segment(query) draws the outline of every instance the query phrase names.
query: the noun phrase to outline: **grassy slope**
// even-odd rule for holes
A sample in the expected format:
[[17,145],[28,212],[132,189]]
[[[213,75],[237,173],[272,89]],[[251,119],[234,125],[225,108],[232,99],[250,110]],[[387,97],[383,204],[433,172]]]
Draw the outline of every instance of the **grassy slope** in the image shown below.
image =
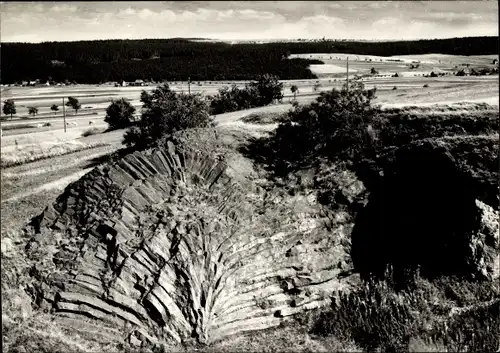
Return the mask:
[[90,145],[105,144],[104,146],[56,156],[49,158],[8,168],[2,169],[1,208],[1,228],[2,236],[8,231],[21,227],[29,218],[40,213],[46,205],[50,202],[72,181],[71,176],[76,180],[81,172],[99,163],[99,159],[120,148],[123,131],[116,131],[108,133],[100,134],[72,140]]

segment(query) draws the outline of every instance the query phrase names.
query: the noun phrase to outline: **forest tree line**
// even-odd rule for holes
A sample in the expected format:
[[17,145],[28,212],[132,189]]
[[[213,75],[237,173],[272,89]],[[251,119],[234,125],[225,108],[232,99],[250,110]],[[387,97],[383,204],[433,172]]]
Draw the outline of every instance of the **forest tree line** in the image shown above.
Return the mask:
[[159,81],[166,80],[176,81],[185,80],[189,77],[195,81],[248,80],[265,73],[276,75],[283,79],[308,79],[316,77],[307,67],[311,64],[321,64],[321,60],[289,59],[289,54],[318,53],[345,53],[386,56],[436,53],[460,55],[477,55],[498,54],[498,37],[470,37],[434,40],[378,42],[332,41],[306,42],[293,42],[254,44],[249,43],[231,44],[219,42],[195,42],[185,39],[106,40],[72,42],[18,43],[2,43],[1,58],[1,80],[6,84],[36,79],[63,82],[67,80],[82,83],[98,83],[112,81],[132,81],[139,79]]

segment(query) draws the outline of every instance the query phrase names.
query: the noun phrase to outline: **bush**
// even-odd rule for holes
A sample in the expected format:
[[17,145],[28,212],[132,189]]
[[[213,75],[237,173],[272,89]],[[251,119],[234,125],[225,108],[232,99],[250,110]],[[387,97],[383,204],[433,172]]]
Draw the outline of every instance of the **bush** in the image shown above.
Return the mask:
[[460,296],[473,296],[477,292],[488,292],[482,297],[476,297],[468,307],[463,307],[453,316],[454,302],[450,303],[443,293],[443,281],[447,282],[451,280],[443,277],[433,282],[419,279],[411,290],[396,292],[385,282],[368,281],[354,291],[334,299],[331,309],[319,314],[312,326],[312,332],[324,336],[332,336],[342,340],[352,340],[369,351],[380,349],[384,351],[406,351],[419,340],[420,349],[411,351],[422,351],[426,347],[436,347],[445,348],[449,351],[496,351],[500,342],[500,304],[498,288],[492,289],[488,283],[451,279],[456,288],[468,287],[471,292],[459,293]]
[[140,120],[137,125],[132,127],[126,131],[123,143],[129,147],[144,148],[155,144],[169,137],[176,131],[199,127],[209,127],[214,125],[213,121],[208,112],[208,107],[204,99],[198,94],[177,94],[171,90],[167,83],[155,89],[150,93],[143,91],[141,95],[141,101],[143,104],[143,112]]
[[225,87],[219,89],[219,93],[210,99],[210,115],[218,114],[267,105],[277,100],[281,100],[283,96],[282,92],[283,84],[278,81],[278,77],[276,76],[266,74],[258,77],[256,81],[251,82],[244,87],[246,88],[238,88],[235,84],[231,88]]
[[135,121],[134,116],[136,109],[127,101],[123,98],[120,99],[114,102],[113,100],[106,110],[106,115],[104,121],[109,124],[111,130],[125,128],[131,126]]
[[248,115],[241,118],[242,121],[246,123],[261,124],[270,124],[279,123],[285,120],[288,114],[284,113],[253,113]]
[[81,136],[84,137],[85,137],[93,135],[100,133],[100,129],[96,128],[92,128],[84,131]]
[[428,84],[423,84],[425,85],[422,87],[427,88],[430,86]]
[[326,92],[321,92],[318,98],[309,105],[302,106],[295,104],[294,110],[290,111],[287,118],[278,127],[272,136],[271,148],[273,149],[278,169],[293,167],[291,168],[307,166],[316,161],[319,156],[332,160],[348,160],[358,158],[372,150],[375,142],[375,136],[371,125],[373,120],[379,113],[378,108],[371,106],[371,100],[374,96],[375,90],[366,91],[361,82],[350,83],[349,91],[345,85],[340,91],[336,89]]
[[398,296],[382,282],[374,285],[361,286],[359,290],[346,294],[342,294],[338,299],[334,300],[331,310],[320,314],[312,329],[313,333],[325,336],[333,336],[343,340],[353,340],[369,351],[380,349],[384,351],[404,351],[410,338],[418,333],[418,325],[417,318],[407,301],[398,300]]
[[270,104],[275,101],[283,99],[282,88],[283,90],[283,83],[280,83],[278,77],[274,75],[265,74],[258,77],[256,81],[251,82],[249,86],[251,90],[255,90],[258,96],[257,105],[262,106]]

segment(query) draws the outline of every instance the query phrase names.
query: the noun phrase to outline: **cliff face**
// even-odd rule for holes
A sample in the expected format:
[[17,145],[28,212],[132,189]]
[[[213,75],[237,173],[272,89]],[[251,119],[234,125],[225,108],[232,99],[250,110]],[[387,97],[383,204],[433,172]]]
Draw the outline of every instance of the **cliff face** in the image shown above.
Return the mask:
[[[34,264],[30,273],[33,283],[30,290],[34,300],[41,308],[53,312],[55,320],[70,327],[137,345],[194,341],[209,343],[240,332],[278,326],[300,312],[327,305],[339,295],[349,291],[359,278],[351,273],[382,275],[387,265],[393,265],[396,275],[405,275],[407,269],[419,268],[426,277],[455,274],[492,280],[499,278],[498,197],[498,137],[468,137],[421,140],[383,154],[371,165],[365,165],[357,175],[334,165],[312,175],[296,173],[297,180],[282,188],[260,177],[249,160],[225,145],[245,142],[240,133],[203,130],[199,133],[185,131],[164,147],[131,154],[116,162],[98,167],[67,188],[64,193],[25,229],[29,242],[25,252]],[[320,206],[312,187],[329,193],[317,193],[329,202],[329,207]]]
[[87,317],[118,337],[128,338],[131,343],[166,341],[180,342],[193,339],[208,343],[242,331],[261,329],[278,325],[295,313],[329,304],[333,294],[350,289],[348,281],[338,278],[352,269],[349,253],[349,239],[352,223],[347,215],[340,212],[334,217],[317,204],[314,195],[286,195],[281,191],[252,182],[235,171],[210,148],[194,148],[170,142],[166,147],[134,153],[113,164],[100,166],[73,184],[25,230],[31,238],[25,250],[32,259],[41,247],[56,248],[52,257],[55,269],[48,274],[34,267],[32,275],[36,282],[36,300],[39,305],[53,311],[57,319],[69,325]]

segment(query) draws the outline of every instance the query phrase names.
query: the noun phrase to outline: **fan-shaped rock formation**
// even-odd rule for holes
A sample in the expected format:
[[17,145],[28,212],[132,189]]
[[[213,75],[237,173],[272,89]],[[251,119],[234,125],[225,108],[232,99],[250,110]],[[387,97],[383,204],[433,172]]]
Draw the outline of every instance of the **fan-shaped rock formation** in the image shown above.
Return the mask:
[[32,238],[26,248],[27,255],[33,254],[37,248],[53,246],[57,249],[52,259],[56,269],[43,277],[35,267],[31,276],[38,279],[38,303],[49,306],[58,319],[69,324],[87,317],[98,323],[98,331],[124,336],[134,332],[129,342],[168,340],[180,342],[193,338],[202,342],[211,342],[241,331],[268,328],[279,324],[295,313],[328,304],[332,294],[349,288],[348,282],[339,279],[339,274],[351,271],[348,236],[352,226],[346,214],[338,213],[335,219],[329,218],[312,197],[298,196],[283,198],[280,194],[232,176],[227,163],[207,150],[193,149],[169,142],[167,147],[133,153],[114,163],[100,166],[73,184],[26,229]]

